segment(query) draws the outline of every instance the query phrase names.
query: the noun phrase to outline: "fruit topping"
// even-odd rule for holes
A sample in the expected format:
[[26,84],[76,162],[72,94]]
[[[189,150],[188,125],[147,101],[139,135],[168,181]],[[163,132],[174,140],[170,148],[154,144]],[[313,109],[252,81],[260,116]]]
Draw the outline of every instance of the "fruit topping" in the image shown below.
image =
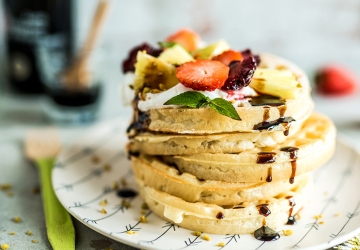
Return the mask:
[[166,41],[179,43],[181,45],[188,51],[190,52],[193,51],[198,48],[199,45],[201,40],[200,36],[195,32],[193,30],[187,29],[182,29],[167,37]]
[[260,64],[261,60],[260,61],[260,56],[258,55],[254,55],[250,49],[245,49],[247,50],[241,51],[241,53],[242,55],[244,59],[245,59],[252,56],[254,57],[257,64],[258,65]]
[[302,87],[301,85],[291,71],[287,70],[269,69],[262,68],[258,68],[255,72],[253,77],[250,83],[250,87],[251,87],[260,93],[279,97],[283,99],[291,99],[296,98]]
[[130,72],[128,71],[133,72],[135,71],[135,67],[136,59],[138,51],[146,51],[147,54],[157,57],[162,51],[161,49],[157,49],[146,43],[143,43],[133,48],[130,52],[127,59],[123,61],[122,66],[123,73]]
[[220,40],[220,41],[213,43],[203,48],[193,51],[192,54],[193,55],[195,59],[212,59],[213,57],[218,55],[224,52],[225,51],[230,50],[230,47],[228,43],[224,40]]
[[257,64],[255,58],[256,57],[250,56],[241,61],[232,61],[229,66],[230,68],[229,74],[227,79],[225,83],[222,87],[221,89],[225,91],[230,91],[239,90],[249,85],[249,84],[257,66]]
[[324,94],[333,95],[344,95],[353,93],[356,89],[356,87],[358,80],[354,73],[348,69],[342,66],[336,65],[330,65],[326,66],[319,70],[316,76],[315,81],[318,91]]
[[175,76],[175,67],[172,65],[159,59],[152,56],[143,51],[138,51],[136,59],[137,61],[135,65],[135,72],[134,89],[137,94],[142,91],[146,88],[150,90],[155,90],[160,91],[168,89],[174,86],[179,83],[178,79]]
[[229,65],[232,61],[237,60],[242,60],[243,58],[242,54],[240,52],[232,50],[228,50],[226,51],[225,51],[219,55],[218,55],[211,59],[214,60],[216,60],[221,62],[227,65]]
[[194,59],[189,53],[189,52],[184,49],[184,47],[179,44],[174,44],[174,45],[166,49],[159,55],[158,59],[165,61],[168,63],[176,65],[180,65],[186,62],[193,61],[194,61]]
[[190,88],[194,90],[205,91],[214,91],[214,90],[222,87],[228,77],[229,67],[222,63],[218,61],[206,60],[197,60],[193,62],[188,62],[183,64],[176,69],[176,76],[183,85]]

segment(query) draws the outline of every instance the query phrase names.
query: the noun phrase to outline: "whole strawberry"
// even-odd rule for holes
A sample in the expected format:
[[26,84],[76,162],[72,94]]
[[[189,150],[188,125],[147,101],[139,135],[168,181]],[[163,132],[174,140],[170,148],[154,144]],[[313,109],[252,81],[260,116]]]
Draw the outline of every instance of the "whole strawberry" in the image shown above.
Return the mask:
[[315,78],[316,87],[319,92],[326,95],[345,95],[353,93],[356,89],[356,87],[358,80],[354,73],[348,69],[342,66],[338,65],[329,65],[320,69],[317,74]]

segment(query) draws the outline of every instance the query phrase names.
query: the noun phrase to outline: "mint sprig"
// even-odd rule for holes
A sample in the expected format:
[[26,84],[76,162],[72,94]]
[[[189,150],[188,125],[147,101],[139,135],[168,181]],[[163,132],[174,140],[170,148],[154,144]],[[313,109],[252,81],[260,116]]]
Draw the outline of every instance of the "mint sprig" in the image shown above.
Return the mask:
[[223,115],[231,118],[235,120],[242,120],[231,103],[221,98],[216,98],[212,100],[208,97],[199,92],[193,91],[189,91],[180,94],[168,100],[164,105],[180,105],[195,108],[201,108],[207,105],[219,113]]

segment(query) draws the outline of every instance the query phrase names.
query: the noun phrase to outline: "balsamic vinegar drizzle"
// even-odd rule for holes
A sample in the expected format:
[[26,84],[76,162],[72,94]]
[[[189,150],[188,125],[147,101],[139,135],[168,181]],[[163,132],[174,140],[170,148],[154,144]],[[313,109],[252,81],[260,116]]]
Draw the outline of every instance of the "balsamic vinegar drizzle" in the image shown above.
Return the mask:
[[288,220],[286,224],[288,225],[292,225],[296,224],[296,220],[295,220],[294,216],[292,216],[293,209],[296,204],[294,199],[293,196],[287,196],[284,198],[288,199],[290,208],[289,211],[289,215]]
[[257,163],[260,164],[272,163],[275,162],[275,158],[276,154],[275,152],[258,152],[257,155],[258,155],[257,158]]
[[264,241],[274,241],[279,239],[280,237],[280,236],[276,231],[272,229],[267,226],[266,225],[266,221],[264,218],[263,222],[263,226],[256,230],[255,229],[254,236],[257,240]]
[[265,225],[255,231],[254,233],[254,237],[258,240],[263,241],[274,241],[279,239],[280,237],[280,235],[274,230]]
[[274,96],[266,95],[261,95],[259,96],[251,97],[251,100],[249,101],[252,106],[278,106],[285,105],[285,102],[279,98]]
[[216,216],[217,219],[224,219],[225,216],[224,215],[222,212],[218,212]]
[[262,122],[255,125],[254,125],[253,129],[256,130],[265,130],[270,131],[280,124],[284,124],[283,125],[285,129],[284,134],[285,136],[289,134],[289,132],[288,132],[290,128],[291,122],[293,122],[296,120],[291,117],[281,117],[278,119],[273,121],[267,122]]
[[295,147],[284,147],[279,150],[286,152],[289,152],[291,161],[292,170],[291,175],[289,179],[289,181],[292,185],[294,183],[294,179],[296,174],[297,161],[296,163],[297,155],[299,148]]
[[[284,101],[279,98],[272,96],[260,95],[262,96],[252,97],[250,101],[249,101],[252,106],[264,106],[263,122],[261,122],[257,124],[252,128],[255,130],[265,130],[270,131],[275,127],[281,124],[283,125],[284,129],[284,134],[286,137],[289,133],[289,131],[291,124],[291,122],[296,121],[291,117],[284,117],[287,107]],[[270,117],[270,107],[277,107],[279,114],[280,117],[276,120],[272,121],[268,121]]]
[[246,207],[240,205],[236,205],[232,208],[235,209],[242,209]]
[[120,189],[117,193],[117,197],[118,196],[122,198],[132,198],[136,196],[137,196],[138,193],[134,190],[129,188],[124,188]]
[[266,106],[262,107],[264,108],[263,118],[263,122],[267,122],[269,120],[270,116],[270,106]]
[[271,182],[272,180],[272,167],[269,167],[268,170],[268,174],[266,180],[266,182]]
[[260,215],[262,215],[266,217],[271,214],[271,212],[269,208],[268,207],[267,208],[268,204],[261,204],[256,206],[258,210]]

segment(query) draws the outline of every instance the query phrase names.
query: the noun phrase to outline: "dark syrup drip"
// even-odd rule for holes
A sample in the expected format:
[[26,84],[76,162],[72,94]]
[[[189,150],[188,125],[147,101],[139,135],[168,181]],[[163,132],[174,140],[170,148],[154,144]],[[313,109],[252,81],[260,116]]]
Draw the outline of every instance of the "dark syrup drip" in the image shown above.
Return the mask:
[[287,131],[285,135],[288,134],[288,131],[290,127],[290,123],[295,121],[296,120],[291,117],[281,117],[276,120],[268,122],[269,121],[259,123],[255,125],[254,125],[253,129],[256,130],[265,130],[270,131],[280,124],[284,124],[282,125],[289,127],[285,130]]
[[287,136],[289,135],[289,130],[291,126],[291,123],[282,123],[284,130],[284,135]]
[[294,179],[296,174],[297,163],[295,159],[294,161],[291,161],[292,170],[291,175],[289,179],[289,183],[292,184],[294,183]]
[[261,204],[256,206],[258,210],[260,215],[262,215],[266,217],[271,214],[270,208],[269,210],[267,206],[269,204]]
[[293,209],[296,204],[294,199],[293,196],[287,196],[284,198],[288,199],[290,208],[289,211],[289,215],[288,220],[286,224],[288,225],[292,225],[296,224],[296,220],[295,220],[294,216],[292,216]]
[[[291,122],[295,121],[293,118],[289,117],[285,117],[285,113],[287,108],[285,101],[284,101],[277,97],[265,95],[261,95],[256,97],[252,97],[250,101],[249,101],[252,106],[264,106],[264,109],[263,122],[260,123],[255,125],[253,129],[256,130],[265,130],[270,131],[275,127],[281,124],[284,126],[284,134],[286,137],[289,133]],[[280,117],[276,120],[268,122],[269,116],[269,107],[277,107],[279,111],[279,115]]]
[[137,133],[141,132],[146,131],[150,123],[149,113],[147,112],[143,112],[138,109],[138,103],[140,99],[138,95],[134,98],[134,99],[132,103],[133,109],[134,109],[132,122],[131,123],[127,129],[127,133],[129,138],[133,138]]
[[263,122],[267,122],[269,120],[270,116],[270,108],[271,107],[267,106],[262,107],[264,108],[263,118]]
[[131,157],[132,156],[137,157],[141,154],[138,152],[132,151],[128,151],[128,153],[127,157],[130,161]]
[[242,209],[246,207],[239,205],[237,205],[232,208],[234,209]]
[[280,117],[284,117],[287,107],[286,105],[282,105],[277,107],[279,111],[279,115]]
[[276,153],[272,152],[259,152],[257,157],[257,163],[260,164],[272,163],[276,161],[275,160]]
[[284,147],[280,149],[281,151],[288,152],[291,160],[291,165],[292,169],[291,174],[289,180],[290,183],[293,184],[296,173],[297,164],[296,159],[297,159],[297,155],[299,148],[295,147]]
[[272,182],[272,167],[269,167],[268,170],[268,174],[266,180],[266,182]]
[[265,225],[262,226],[262,227],[258,229],[254,232],[254,236],[257,240],[264,241],[274,241],[279,239],[280,237],[280,235],[274,230]]
[[217,219],[224,219],[224,216],[222,212],[218,212],[216,216]]
[[280,106],[285,105],[285,102],[279,98],[274,96],[266,95],[259,95],[261,96],[251,97],[251,100],[249,101],[252,106]]
[[118,196],[122,198],[131,198],[137,196],[138,193],[135,190],[127,188],[122,188],[124,189],[120,189],[117,193],[117,197]]
[[294,217],[293,216],[289,216],[288,219],[287,223],[285,224],[290,225],[295,225],[296,223],[296,221]]

